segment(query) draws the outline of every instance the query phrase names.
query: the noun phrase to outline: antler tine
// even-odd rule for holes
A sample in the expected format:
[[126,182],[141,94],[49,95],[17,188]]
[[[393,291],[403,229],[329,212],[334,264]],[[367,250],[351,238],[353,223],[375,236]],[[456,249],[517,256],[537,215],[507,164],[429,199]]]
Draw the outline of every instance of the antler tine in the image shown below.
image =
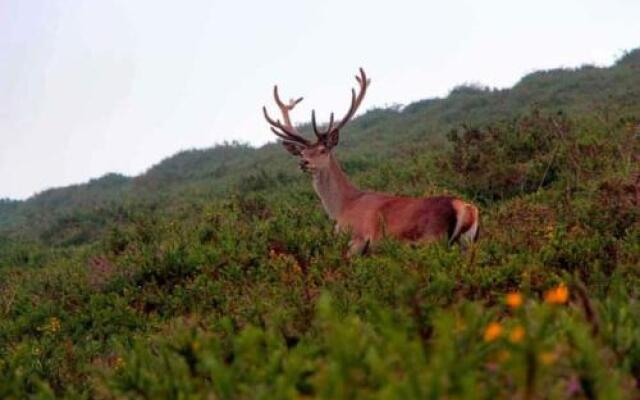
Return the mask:
[[316,122],[315,111],[315,109],[312,109],[312,118],[311,116],[312,127],[316,136],[319,138],[317,139],[321,139],[321,134],[318,129]]
[[270,126],[270,130],[276,135],[282,139],[282,140],[291,142],[293,140],[285,134],[282,134],[284,133],[279,131],[275,128]]
[[333,129],[334,119],[334,115],[333,111],[330,115],[330,118],[328,126],[326,130],[322,131],[321,132],[317,126],[315,115],[315,110],[312,110],[312,117],[311,119],[313,130],[319,141],[323,141],[327,136]]
[[299,103],[303,100],[303,96],[297,99],[290,99],[289,104],[286,104],[280,99],[278,91],[278,87],[276,84],[274,87],[274,98],[276,103],[281,110],[283,115],[284,123],[289,127],[295,130],[292,124],[289,116],[289,112]]
[[350,108],[346,114],[343,118],[333,130],[338,130],[342,128],[355,114],[365,96],[367,88],[370,83],[370,79],[368,79],[364,70],[361,68],[359,69],[360,75],[355,76],[360,88],[359,92],[356,96],[356,90],[352,87],[352,95]]
[[305,98],[301,97],[297,99],[290,99],[289,104],[284,104],[281,100],[279,96],[278,90],[278,86],[276,84],[274,87],[274,98],[277,104],[280,108],[282,108],[286,109],[290,111],[291,110],[299,103]]
[[265,118],[270,125],[272,125],[271,128],[273,129],[277,128],[281,130],[281,134],[289,134],[290,132],[289,133],[285,127],[284,127],[280,121],[281,120],[275,120],[269,116],[266,106],[263,106],[263,113]]
[[265,118],[270,125],[279,127],[281,124],[279,120],[273,120],[269,115],[266,106],[263,106],[263,113]]
[[287,126],[284,126],[279,120],[275,120],[269,116],[266,107],[263,106],[263,113],[267,122],[271,125],[271,129],[277,136],[286,141],[291,142],[296,142],[302,144],[306,146],[310,144],[308,140],[300,136],[295,132],[290,131]]
[[272,125],[271,130],[279,137],[284,140],[291,142],[296,142],[307,146],[311,145],[309,141],[303,137],[293,125],[290,118],[289,113],[295,106],[303,100],[303,98],[293,99],[290,100],[289,105],[282,102],[279,96],[277,84],[274,87],[274,99],[281,112],[284,121],[284,125],[280,120],[275,120],[269,116],[266,107],[263,107],[263,111],[265,118],[270,125]]
[[274,85],[273,93],[276,104],[281,108],[285,108],[286,107],[282,101],[280,100],[278,90],[278,86],[276,85]]
[[330,119],[327,130],[326,131],[327,134],[332,131],[334,122],[334,114],[333,111],[330,115]]

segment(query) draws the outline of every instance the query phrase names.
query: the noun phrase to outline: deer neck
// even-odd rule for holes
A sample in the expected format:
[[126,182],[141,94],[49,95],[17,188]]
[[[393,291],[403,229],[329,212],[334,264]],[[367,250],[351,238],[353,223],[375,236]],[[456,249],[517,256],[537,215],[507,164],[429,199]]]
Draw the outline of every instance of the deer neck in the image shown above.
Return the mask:
[[313,187],[320,198],[323,206],[329,217],[335,220],[340,215],[347,204],[362,193],[349,181],[347,176],[341,168],[335,157],[331,153],[328,166],[315,171],[313,175]]

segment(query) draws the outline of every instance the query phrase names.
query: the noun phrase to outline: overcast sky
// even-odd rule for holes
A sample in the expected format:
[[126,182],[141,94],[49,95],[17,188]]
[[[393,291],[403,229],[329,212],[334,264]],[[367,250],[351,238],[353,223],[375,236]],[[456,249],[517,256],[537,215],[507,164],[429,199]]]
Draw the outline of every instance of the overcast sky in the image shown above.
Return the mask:
[[355,71],[363,65],[373,82],[362,109],[444,95],[455,85],[469,81],[496,87],[512,86],[525,74],[540,69],[585,64],[609,65],[625,51],[640,46],[640,0],[435,1],[305,0],[242,1],[74,0],[0,0],[0,197],[23,198],[50,187],[82,182],[112,171],[134,176],[181,149],[209,147],[225,140],[236,139],[258,145],[274,140],[261,117],[260,106],[271,103],[271,85],[279,83],[283,97],[306,96],[293,118],[307,122],[312,106],[322,115],[346,110]]

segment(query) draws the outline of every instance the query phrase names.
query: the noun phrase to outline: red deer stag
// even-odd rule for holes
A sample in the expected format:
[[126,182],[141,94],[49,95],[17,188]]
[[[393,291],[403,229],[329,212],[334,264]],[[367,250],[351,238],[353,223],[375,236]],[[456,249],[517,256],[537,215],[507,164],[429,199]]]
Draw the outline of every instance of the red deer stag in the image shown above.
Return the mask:
[[338,122],[334,124],[334,116],[332,112],[327,127],[323,130],[319,129],[316,122],[315,111],[312,111],[311,123],[317,139],[314,143],[303,136],[292,124],[289,113],[303,98],[293,99],[287,104],[280,99],[277,86],[274,87],[274,99],[282,115],[282,121],[271,118],[265,106],[262,111],[274,134],[278,136],[286,150],[293,155],[301,158],[300,167],[306,172],[310,172],[313,178],[313,186],[328,216],[336,222],[336,230],[350,232],[351,240],[348,255],[362,254],[373,244],[386,235],[403,240],[418,242],[431,241],[447,235],[449,244],[458,243],[463,247],[477,239],[479,226],[479,213],[476,207],[457,198],[446,196],[415,198],[361,190],[352,184],[331,151],[338,145],[340,131],[354,116],[364,97],[370,82],[361,68],[360,75],[355,77],[360,87],[358,93],[352,88],[351,106],[345,116]]

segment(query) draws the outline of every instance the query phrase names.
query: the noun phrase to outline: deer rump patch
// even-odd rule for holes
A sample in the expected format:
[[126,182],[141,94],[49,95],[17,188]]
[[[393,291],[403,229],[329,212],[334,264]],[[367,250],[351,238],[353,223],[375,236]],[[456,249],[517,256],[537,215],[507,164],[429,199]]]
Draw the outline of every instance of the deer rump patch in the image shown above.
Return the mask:
[[457,214],[453,204],[454,198],[447,196],[440,196],[427,198],[391,198],[379,209],[383,219],[383,225],[381,233],[405,240],[414,241],[425,239],[431,239],[446,235],[450,237],[455,230],[457,219]]

